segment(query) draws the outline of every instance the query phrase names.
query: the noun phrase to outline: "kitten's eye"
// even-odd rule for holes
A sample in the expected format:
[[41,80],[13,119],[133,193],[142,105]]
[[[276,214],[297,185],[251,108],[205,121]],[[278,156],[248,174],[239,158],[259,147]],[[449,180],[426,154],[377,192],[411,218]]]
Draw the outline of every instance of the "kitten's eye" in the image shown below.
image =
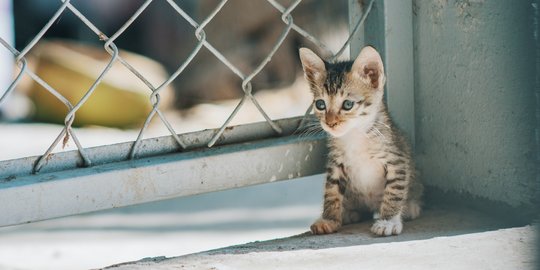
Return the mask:
[[347,111],[352,109],[354,105],[354,102],[350,100],[345,100],[343,103],[342,107],[344,110],[348,110]]
[[324,100],[320,99],[318,100],[316,100],[315,103],[315,107],[319,110],[325,110],[326,108],[326,106]]

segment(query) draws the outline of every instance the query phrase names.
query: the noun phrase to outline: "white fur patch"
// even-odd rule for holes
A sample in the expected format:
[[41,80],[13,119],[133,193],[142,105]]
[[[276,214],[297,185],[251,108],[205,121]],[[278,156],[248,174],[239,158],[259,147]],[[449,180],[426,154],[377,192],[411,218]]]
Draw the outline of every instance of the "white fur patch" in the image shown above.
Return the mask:
[[389,220],[380,219],[375,222],[371,228],[371,232],[379,236],[384,236],[397,235],[401,233],[403,228],[402,220],[400,215],[395,216]]
[[386,182],[384,168],[380,161],[370,156],[368,148],[374,144],[360,132],[351,132],[339,140],[343,143],[342,148],[345,154],[344,159],[352,188],[363,195],[364,203],[370,210],[375,211],[379,210],[383,195],[385,182]]

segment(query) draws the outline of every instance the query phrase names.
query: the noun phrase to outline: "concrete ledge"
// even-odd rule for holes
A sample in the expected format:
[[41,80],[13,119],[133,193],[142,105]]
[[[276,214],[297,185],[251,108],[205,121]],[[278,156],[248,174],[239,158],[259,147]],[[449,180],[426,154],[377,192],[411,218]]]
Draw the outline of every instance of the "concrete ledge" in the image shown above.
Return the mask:
[[158,270],[181,269],[329,269],[358,269],[359,265],[364,269],[493,269],[534,269],[533,250],[533,230],[531,226],[448,237],[438,237],[432,239],[390,243],[312,250],[301,250],[282,252],[277,251],[265,252],[253,252],[237,254],[218,254],[206,253],[191,255],[168,259],[156,258],[115,266],[107,269],[153,269]]
[[354,269],[361,265],[364,269],[374,269],[380,267],[384,269],[402,269],[406,264],[406,268],[423,269],[534,269],[534,231],[532,226],[521,226],[510,228],[517,225],[510,219],[497,218],[475,210],[451,207],[440,207],[435,209],[428,209],[420,219],[405,223],[405,230],[402,235],[384,238],[375,237],[368,233],[371,221],[344,227],[338,234],[317,236],[306,233],[288,238],[257,242],[194,254],[171,258],[159,257],[114,265],[106,268],[114,270],[137,269]]

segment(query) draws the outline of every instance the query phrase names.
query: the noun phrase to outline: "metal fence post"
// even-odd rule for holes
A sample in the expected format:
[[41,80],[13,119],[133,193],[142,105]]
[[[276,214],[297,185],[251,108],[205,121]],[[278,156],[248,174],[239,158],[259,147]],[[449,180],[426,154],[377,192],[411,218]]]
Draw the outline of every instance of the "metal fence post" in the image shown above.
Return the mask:
[[[386,99],[391,115],[400,128],[404,130],[414,147],[415,118],[414,109],[414,70],[413,43],[412,0],[389,1],[385,0],[376,0],[366,21],[364,31],[358,31],[352,39],[350,50],[352,58],[356,56],[364,45],[372,45],[380,52],[384,62],[387,77],[386,88]],[[349,0],[349,18],[351,23],[361,16],[368,2],[360,0]]]
[[353,60],[359,53],[365,42],[364,38],[365,34],[365,29],[368,22],[367,20],[364,24],[364,27],[361,28],[355,33],[352,32],[352,28],[355,22],[359,20],[362,16],[364,12],[364,7],[365,5],[358,0],[348,0],[349,22],[349,32],[352,36],[350,47],[350,56]]

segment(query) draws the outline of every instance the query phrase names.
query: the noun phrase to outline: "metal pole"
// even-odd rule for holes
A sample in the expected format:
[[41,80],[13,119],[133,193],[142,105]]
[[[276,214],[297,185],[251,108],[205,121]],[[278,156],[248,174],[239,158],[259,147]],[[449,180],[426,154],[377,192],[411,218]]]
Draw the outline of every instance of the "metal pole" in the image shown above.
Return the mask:
[[[376,0],[367,18],[363,31],[358,31],[351,42],[351,57],[355,57],[363,46],[368,45],[374,46],[380,53],[383,59],[387,78],[386,87],[386,100],[391,114],[394,120],[410,139],[413,146],[415,142],[414,88],[414,74],[413,41],[412,0],[389,1],[385,0]],[[349,17],[351,23],[362,14],[367,5],[367,1],[355,0],[349,0]]]

